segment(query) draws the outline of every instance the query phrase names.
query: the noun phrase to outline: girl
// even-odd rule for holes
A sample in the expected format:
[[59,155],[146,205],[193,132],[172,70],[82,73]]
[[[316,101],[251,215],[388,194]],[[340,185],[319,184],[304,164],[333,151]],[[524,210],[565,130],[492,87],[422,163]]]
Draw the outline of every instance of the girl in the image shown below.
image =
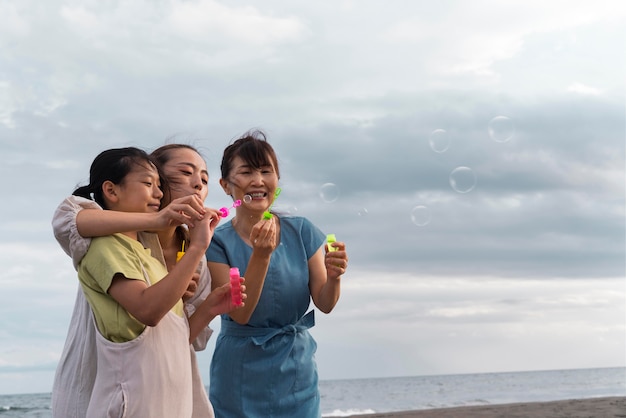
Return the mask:
[[305,314],[311,299],[322,312],[329,314],[339,299],[341,277],[347,267],[347,256],[344,243],[336,242],[333,246],[337,251],[324,252],[325,235],[306,218],[273,214],[268,220],[264,215],[273,202],[280,176],[276,155],[262,132],[253,132],[245,135],[226,148],[222,158],[220,183],[226,194],[243,201],[231,221],[218,227],[206,254],[214,289],[228,282],[229,266],[236,266],[245,272],[248,296],[245,307],[222,316],[221,327],[211,365],[210,398],[218,417],[300,417],[320,417],[318,379],[314,356],[317,344],[307,330],[314,325],[313,310]]
[[[196,149],[186,144],[168,144],[157,149],[151,154],[168,183],[159,213],[132,213],[101,210],[101,206],[93,200],[73,195],[62,202],[55,212],[52,224],[56,239],[77,266],[89,247],[90,241],[86,236],[101,236],[129,230],[157,230],[158,239],[152,234],[139,234],[140,240],[163,264],[171,267],[176,263],[177,253],[184,248],[186,229],[178,225],[185,223],[191,225],[202,217],[205,212],[203,202],[208,194],[208,174],[205,161]],[[65,346],[58,364],[52,391],[52,411],[55,418],[81,418],[85,416],[96,372],[95,328],[91,319],[91,310],[82,292],[79,288]],[[208,326],[203,328],[193,343],[191,351],[193,381],[194,417],[213,417],[213,412],[200,375],[195,352],[205,348],[212,331]],[[200,303],[209,296],[211,279],[203,257],[183,299],[187,314],[192,314]]]
[[[138,242],[140,235],[126,227],[125,233],[93,239],[87,253],[79,265],[79,279],[91,306],[98,329],[95,337],[98,349],[98,369],[86,416],[96,416],[109,413],[114,415],[123,410],[130,416],[190,416],[195,413],[192,396],[192,375],[196,367],[188,345],[215,315],[231,310],[227,286],[221,287],[197,307],[187,326],[180,300],[189,285],[190,279],[202,259],[202,248],[206,246],[219,219],[217,212],[206,209],[196,208],[206,213],[204,218],[193,222],[186,252],[177,265],[171,265],[171,273]],[[90,185],[76,190],[75,195],[86,197],[92,196],[104,208],[127,213],[157,213],[163,194],[158,187],[159,175],[146,154],[134,148],[104,151],[92,164]],[[172,202],[173,206],[195,206],[193,199],[186,202]],[[168,223],[177,218],[172,214]]]

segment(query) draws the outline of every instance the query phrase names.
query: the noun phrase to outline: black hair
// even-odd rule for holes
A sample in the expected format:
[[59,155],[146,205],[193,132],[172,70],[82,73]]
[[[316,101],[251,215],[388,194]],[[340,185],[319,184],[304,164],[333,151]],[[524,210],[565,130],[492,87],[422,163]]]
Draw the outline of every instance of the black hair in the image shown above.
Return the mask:
[[240,157],[243,161],[254,169],[259,169],[264,166],[274,165],[278,178],[280,178],[277,156],[271,145],[267,141],[266,136],[261,130],[253,130],[247,132],[242,136],[236,140],[224,150],[221,166],[221,175],[223,179],[227,179],[232,169],[232,162],[235,157]]
[[[108,209],[103,195],[102,186],[104,182],[109,181],[115,184],[120,184],[123,180],[132,170],[135,165],[140,165],[146,167],[156,167],[151,158],[145,151],[134,147],[126,147],[106,150],[100,153],[93,161],[90,168],[90,177],[89,184],[84,186],[78,187],[73,193],[73,195],[93,200],[105,209]],[[164,177],[159,174],[162,182]]]

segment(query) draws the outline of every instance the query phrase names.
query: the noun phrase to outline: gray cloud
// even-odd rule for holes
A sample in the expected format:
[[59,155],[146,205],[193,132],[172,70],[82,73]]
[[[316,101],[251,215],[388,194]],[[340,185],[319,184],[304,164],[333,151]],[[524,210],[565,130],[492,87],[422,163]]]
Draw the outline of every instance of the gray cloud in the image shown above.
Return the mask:
[[[49,221],[58,202],[87,179],[90,162],[102,149],[132,145],[151,150],[171,140],[198,145],[207,159],[211,177],[208,204],[217,208],[230,203],[217,184],[222,149],[234,138],[251,128],[263,128],[280,156],[282,192],[276,209],[307,217],[348,244],[351,265],[340,303],[331,315],[320,317],[314,331],[319,343],[318,359],[323,378],[363,376],[365,363],[371,376],[623,365],[625,248],[625,56],[621,54],[626,8],[609,1],[569,2],[567,7],[552,7],[539,2],[508,3],[506,8],[489,2],[387,3],[368,1],[305,4],[269,1],[228,5],[220,1],[77,3],[62,0],[43,3],[27,1],[0,4],[0,171],[5,191],[0,213],[0,259],[5,267],[0,276],[0,374],[47,368],[59,357],[77,286],[72,265],[53,239]],[[458,167],[470,167],[477,181],[471,192],[459,193],[450,186],[450,174]],[[489,121],[503,115],[515,124],[512,139],[496,143],[488,134]],[[442,153],[432,149],[428,139],[436,129],[445,130],[450,146]],[[411,216],[415,207],[424,206],[430,221],[419,227]],[[336,185],[337,200],[319,194],[323,184]],[[204,365],[210,361],[211,346],[200,357]]]

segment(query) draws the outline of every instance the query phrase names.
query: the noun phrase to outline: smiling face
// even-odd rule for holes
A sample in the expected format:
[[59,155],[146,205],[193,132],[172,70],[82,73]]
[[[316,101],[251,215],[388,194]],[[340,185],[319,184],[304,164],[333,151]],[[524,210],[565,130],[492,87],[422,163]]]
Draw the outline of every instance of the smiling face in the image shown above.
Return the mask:
[[158,173],[154,166],[146,162],[142,164],[135,164],[131,171],[127,174],[119,184],[114,184],[111,182],[106,182],[103,186],[105,189],[105,194],[110,201],[110,208],[117,211],[130,212],[153,213],[159,210],[163,193],[160,188],[160,181]]
[[[240,200],[244,202],[240,208],[262,212],[268,209],[274,200],[275,192],[278,186],[278,175],[275,166],[271,163],[255,168],[238,156],[232,159],[230,173],[227,179],[221,179],[220,182],[226,193],[232,196],[234,200]],[[245,194],[251,196],[252,200],[244,199]],[[268,157],[267,161],[272,161]]]

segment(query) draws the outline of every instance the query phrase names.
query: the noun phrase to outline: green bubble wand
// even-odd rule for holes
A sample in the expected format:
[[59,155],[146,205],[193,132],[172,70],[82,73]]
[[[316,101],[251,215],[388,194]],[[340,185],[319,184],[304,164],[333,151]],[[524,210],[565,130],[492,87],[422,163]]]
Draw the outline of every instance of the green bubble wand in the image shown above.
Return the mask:
[[268,210],[264,211],[263,215],[263,219],[266,220],[267,220],[271,219],[273,215],[272,214],[270,211],[272,209],[277,197],[279,196],[282,190],[280,189],[282,188],[277,188],[275,191],[274,198]]

